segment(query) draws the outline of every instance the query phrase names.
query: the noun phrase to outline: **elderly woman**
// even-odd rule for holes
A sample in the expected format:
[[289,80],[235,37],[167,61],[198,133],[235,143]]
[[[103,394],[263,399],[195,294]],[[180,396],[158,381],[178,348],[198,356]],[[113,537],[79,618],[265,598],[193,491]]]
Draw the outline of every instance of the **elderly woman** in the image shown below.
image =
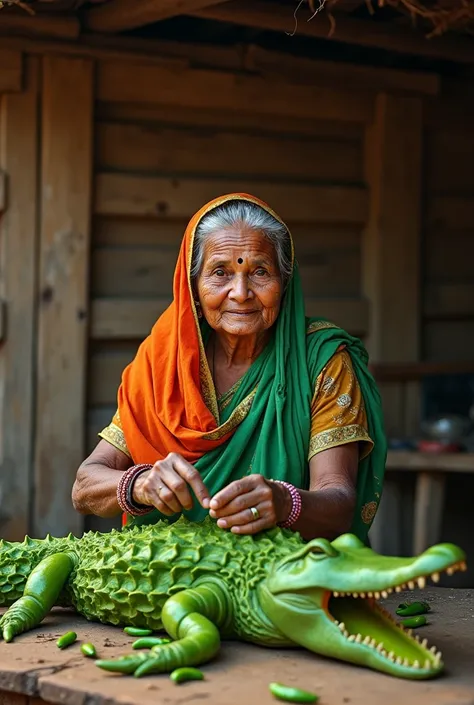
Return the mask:
[[223,530],[251,535],[277,525],[297,531],[306,539],[336,536],[350,529],[365,541],[380,498],[386,451],[379,394],[367,367],[367,355],[360,341],[326,320],[305,318],[303,296],[291,235],[283,222],[264,202],[245,194],[231,194],[208,203],[191,220],[184,235],[175,272],[173,304],[160,317],[123,374],[118,394],[118,411],[93,452],[80,466],[73,490],[73,504],[80,513],[111,517],[123,512],[127,522],[149,523],[165,518],[173,522],[182,514],[197,522],[209,514]]

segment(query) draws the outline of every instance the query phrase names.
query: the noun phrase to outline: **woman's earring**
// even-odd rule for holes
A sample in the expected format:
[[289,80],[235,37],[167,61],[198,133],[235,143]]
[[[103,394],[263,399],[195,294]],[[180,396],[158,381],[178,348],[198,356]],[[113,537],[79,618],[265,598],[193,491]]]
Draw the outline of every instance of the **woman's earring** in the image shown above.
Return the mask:
[[202,317],[202,311],[200,303],[195,301],[195,305],[197,316],[200,320]]

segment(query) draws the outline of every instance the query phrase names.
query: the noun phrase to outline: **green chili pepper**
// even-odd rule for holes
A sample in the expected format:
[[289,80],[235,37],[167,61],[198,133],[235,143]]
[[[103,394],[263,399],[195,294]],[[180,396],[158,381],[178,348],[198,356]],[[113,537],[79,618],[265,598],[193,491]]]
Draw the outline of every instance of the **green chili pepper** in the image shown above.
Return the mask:
[[413,628],[425,625],[427,623],[425,615],[419,615],[411,617],[405,619],[400,622],[403,627]]
[[171,643],[171,639],[167,637],[156,637],[151,636],[140,638],[133,643],[132,646],[133,649],[151,648],[155,646]]
[[80,648],[82,653],[87,657],[96,658],[97,656],[96,650],[95,646],[91,643],[83,643]]
[[170,674],[170,678],[173,682],[177,684],[188,681],[193,680],[204,680],[204,674],[199,669],[190,667],[182,667],[176,669]]
[[128,626],[124,628],[124,632],[132,636],[143,637],[148,636],[153,634],[153,630],[144,628],[139,628],[131,626]]
[[140,652],[142,653],[132,654],[109,660],[96,660],[95,665],[104,670],[132,675],[139,666],[150,658],[148,653]]
[[58,639],[56,643],[58,648],[62,649],[70,645],[75,642],[77,638],[77,634],[73,631],[69,631],[63,635]]
[[288,702],[303,703],[313,703],[317,702],[319,698],[316,694],[303,690],[281,684],[282,683],[272,682],[269,686],[270,691],[275,698]]
[[407,603],[409,602],[401,603],[395,613],[400,616],[412,616],[426,613],[431,610],[430,606],[427,602],[417,601],[418,602]]

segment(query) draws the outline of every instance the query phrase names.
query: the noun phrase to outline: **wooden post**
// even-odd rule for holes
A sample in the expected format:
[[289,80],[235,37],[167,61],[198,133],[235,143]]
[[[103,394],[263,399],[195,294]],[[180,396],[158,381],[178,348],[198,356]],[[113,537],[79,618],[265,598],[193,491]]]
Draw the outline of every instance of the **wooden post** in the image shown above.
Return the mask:
[[0,345],[0,536],[10,540],[20,540],[30,530],[29,515],[32,487],[32,470],[34,423],[34,395],[36,281],[37,255],[38,160],[38,59],[31,58],[26,63],[25,92],[2,96],[0,116],[0,165],[6,180],[4,212],[0,217],[0,298],[3,316],[3,341]]
[[36,437],[34,523],[35,535],[82,532],[83,518],[74,511],[71,501],[71,490],[76,471],[84,456],[85,391],[88,309],[88,277],[92,168],[93,108],[93,63],[89,60],[51,56],[43,59],[42,162],[41,184],[42,200],[40,231],[40,260]]
[[[363,240],[363,289],[370,303],[369,334],[366,342],[372,362],[412,362],[419,359],[420,332],[420,236],[422,173],[422,104],[420,98],[396,96],[381,93],[376,97],[374,119],[366,131],[366,168],[370,194],[369,217]],[[383,399],[387,435],[393,435],[416,431],[417,413],[411,415],[411,429],[406,426],[406,408],[417,404],[417,390],[410,390],[410,403],[407,404],[405,390],[400,386],[379,384]],[[389,531],[380,515],[374,527],[372,541],[377,550],[384,550],[384,534]],[[392,493],[387,483],[381,514],[386,511],[391,516],[399,516],[401,512],[389,508],[390,501],[399,502],[398,493]],[[401,536],[401,527],[391,524],[390,549],[394,549],[393,535]]]

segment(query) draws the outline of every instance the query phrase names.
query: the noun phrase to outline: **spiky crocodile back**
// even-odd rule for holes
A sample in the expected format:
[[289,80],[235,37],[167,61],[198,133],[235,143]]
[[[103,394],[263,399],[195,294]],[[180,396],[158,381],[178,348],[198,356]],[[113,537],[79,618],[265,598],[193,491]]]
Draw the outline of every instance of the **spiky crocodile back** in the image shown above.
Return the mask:
[[79,555],[78,565],[69,582],[71,600],[77,611],[89,619],[117,625],[129,624],[137,626],[147,626],[157,630],[162,628],[161,615],[163,604],[170,595],[192,586],[199,580],[206,577],[220,578],[224,581],[235,603],[239,606],[240,619],[246,621],[245,612],[252,618],[251,597],[257,584],[264,578],[273,562],[301,545],[300,537],[290,532],[277,529],[251,537],[238,536],[218,528],[209,518],[199,525],[182,518],[172,526],[163,522],[153,525],[135,527],[106,534],[90,533],[83,536],[76,548]]
[[10,542],[0,539],[0,607],[8,607],[23,594],[26,581],[30,573],[42,559],[52,554],[70,549],[78,539],[72,536],[65,538],[53,538],[49,536],[42,540],[32,539],[26,536],[23,542]]

